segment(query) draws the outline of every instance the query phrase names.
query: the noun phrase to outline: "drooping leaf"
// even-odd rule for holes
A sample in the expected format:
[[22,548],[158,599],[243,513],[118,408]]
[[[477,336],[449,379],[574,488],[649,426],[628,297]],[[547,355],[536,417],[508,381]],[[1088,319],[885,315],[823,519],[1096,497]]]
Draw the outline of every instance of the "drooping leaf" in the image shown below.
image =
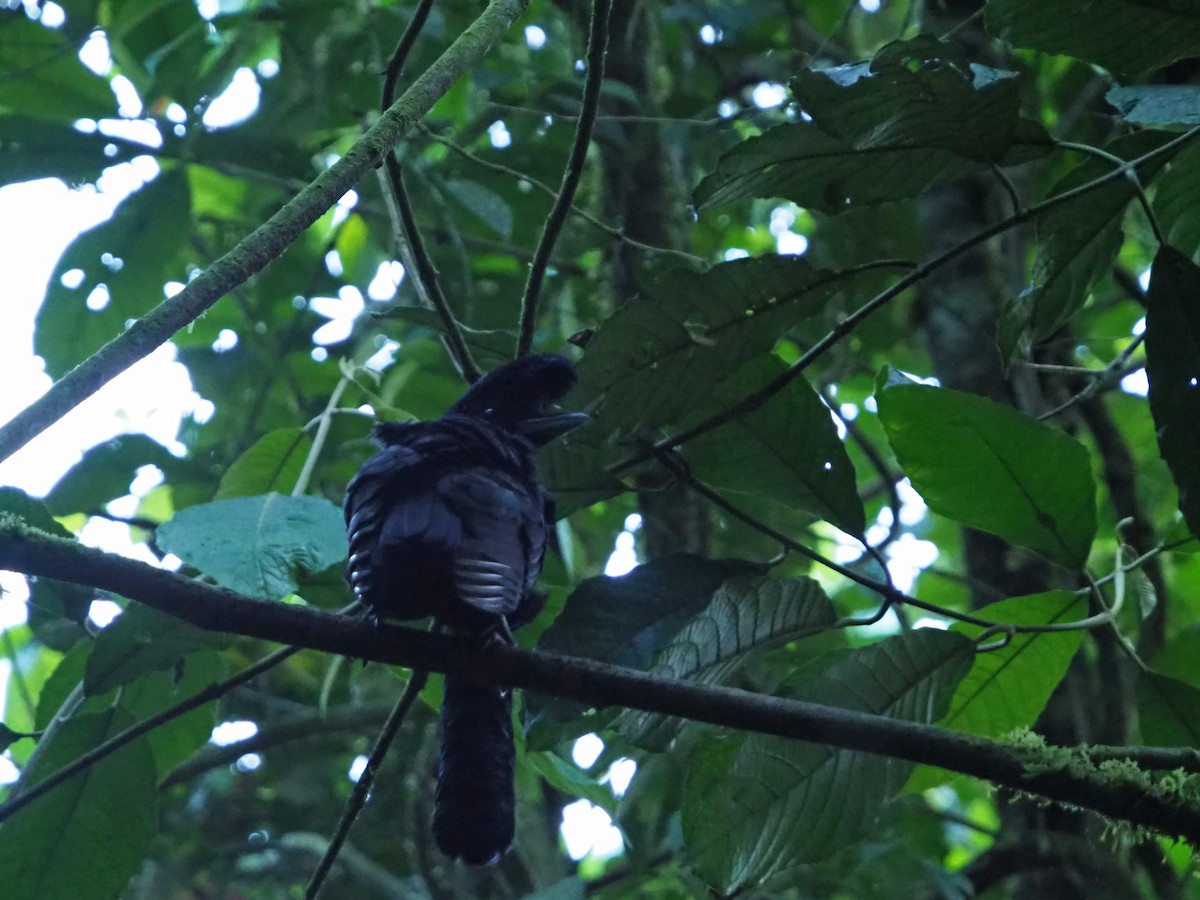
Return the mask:
[[228,646],[229,638],[220,634],[201,630],[183,621],[140,604],[132,604],[117,619],[99,633],[86,665],[84,683],[88,695],[95,696],[132,682],[149,672],[172,668],[188,655],[207,648]]
[[290,497],[272,493],[254,497],[243,497],[188,507],[158,529],[158,544],[229,589],[262,599],[279,599],[297,590],[297,570],[318,572],[346,558],[347,546],[342,512],[326,499],[306,496]]
[[1059,0],[1051,4],[1039,0],[990,0],[985,9],[987,29],[992,33],[1016,46],[1072,56],[1098,64],[1116,73],[1135,74],[1193,54],[1200,43],[1200,11],[1192,4],[1161,3],[1148,0]]
[[1200,747],[1200,689],[1179,680],[1153,672],[1141,672],[1135,684],[1139,723],[1143,738],[1147,745],[1169,747]]
[[[713,685],[727,684],[744,664],[757,653],[826,630],[836,621],[836,611],[816,581],[806,578],[739,577],[728,580],[718,588],[707,607],[690,621],[656,657],[650,672],[668,678],[693,681]],[[637,745],[651,749],[663,749],[678,730],[679,720],[657,714],[630,710],[617,721],[625,738]]]
[[[155,759],[148,739],[143,735],[62,784],[0,825],[0,872],[4,872],[3,889],[7,897],[116,898],[140,866],[156,833],[157,795]],[[119,705],[102,712],[76,715],[55,729],[22,779],[33,786],[130,725],[134,718]]]
[[[1031,728],[1062,679],[1083,638],[1083,630],[1016,634],[1001,648],[976,654],[972,666],[957,687],[946,714],[937,723],[942,727],[980,736],[999,738],[1016,728]],[[973,615],[991,622],[1016,625],[1060,624],[1085,618],[1089,612],[1084,598],[1065,591],[1050,592],[1006,599],[972,611]],[[913,773],[906,790],[921,791],[953,778],[953,773],[933,767],[921,766]],[[984,630],[981,626],[960,622],[951,627],[953,631],[975,638]]]
[[[688,769],[682,820],[688,858],[706,881],[727,893],[757,883],[797,864],[820,861],[868,835],[885,803],[901,788],[913,765],[882,756],[766,736],[738,734],[710,739],[692,757]],[[972,643],[961,635],[922,628],[856,651],[805,685],[798,692],[804,699],[925,723],[941,716],[959,680],[971,665]]]
[[[1105,185],[1050,208],[1037,219],[1038,249],[1030,285],[1004,314],[998,339],[1004,359],[1027,353],[1030,345],[1054,335],[1084,304],[1095,281],[1110,271],[1123,239],[1121,210],[1137,195],[1134,185],[1126,178],[1114,178]],[[1134,159],[1159,147],[1172,136],[1166,132],[1145,131],[1117,138],[1103,149],[1123,159]],[[1113,171],[1112,161],[1089,157],[1064,177],[1052,190],[1051,195],[1068,191]],[[1137,167],[1139,178],[1147,182],[1168,160],[1170,155],[1161,155]]]
[[1170,469],[1179,493],[1179,507],[1193,535],[1200,536],[1200,461],[1196,452],[1200,419],[1200,267],[1172,247],[1164,246],[1159,250],[1152,267],[1146,323],[1146,371],[1149,383],[1150,410],[1156,426],[1161,455]]
[[[759,408],[689,442],[683,452],[696,478],[715,487],[750,493],[808,511],[852,535],[861,536],[865,528],[865,512],[856,488],[855,471],[827,406],[803,378],[797,377]],[[712,391],[711,402],[719,408],[728,407],[778,377],[787,367],[777,358],[769,355],[747,365]]]
[[606,810],[612,817],[616,815],[617,799],[607,785],[601,784],[574,765],[555,753],[554,752],[528,752],[522,759],[530,765],[553,787],[569,796],[586,799],[594,805]]
[[57,378],[124,331],[126,323],[165,301],[163,286],[169,279],[186,280],[181,257],[190,221],[190,197],[187,182],[181,169],[168,170],[124,200],[109,220],[81,234],[66,250],[52,274],[36,321],[35,352],[44,360],[48,373]]
[[818,270],[797,256],[770,256],[723,263],[703,272],[673,269],[654,279],[641,296],[623,305],[598,328],[579,367],[580,383],[574,395],[597,403],[590,408],[602,433],[621,432],[664,424],[711,409],[708,393],[747,362],[767,353],[788,327],[823,310],[839,291],[850,287],[861,273]]
[[301,428],[276,429],[264,435],[234,461],[221,479],[214,500],[221,500],[272,493],[289,494],[295,486],[312,446],[312,438]]
[[1062,565],[1078,569],[1085,564],[1097,526],[1091,463],[1086,449],[1076,440],[1007,406],[971,394],[907,382],[879,386],[876,396],[881,420],[898,462],[931,509],[968,526],[996,534]]

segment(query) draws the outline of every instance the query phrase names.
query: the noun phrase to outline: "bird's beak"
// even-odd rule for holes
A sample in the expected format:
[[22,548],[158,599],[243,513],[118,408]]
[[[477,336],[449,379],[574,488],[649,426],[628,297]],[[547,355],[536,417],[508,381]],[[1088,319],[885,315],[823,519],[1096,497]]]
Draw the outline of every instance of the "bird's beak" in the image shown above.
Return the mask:
[[553,414],[527,419],[519,423],[518,428],[521,434],[537,446],[542,446],[549,443],[567,432],[584,424],[589,421],[589,416],[583,413],[575,412]]

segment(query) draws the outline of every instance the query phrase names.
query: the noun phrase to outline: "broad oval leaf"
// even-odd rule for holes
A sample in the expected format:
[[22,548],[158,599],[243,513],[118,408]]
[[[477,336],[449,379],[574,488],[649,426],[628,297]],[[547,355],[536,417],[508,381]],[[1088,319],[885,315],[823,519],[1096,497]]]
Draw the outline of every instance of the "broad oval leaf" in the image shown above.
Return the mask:
[[971,394],[904,381],[877,389],[878,413],[898,462],[931,509],[962,524],[990,532],[1067,567],[1078,568],[1085,564],[1097,528],[1093,480],[1088,452],[1078,441],[1005,405]]
[[[791,866],[823,860],[868,834],[887,800],[900,790],[913,764],[883,756],[761,735],[734,735],[710,739],[695,752],[689,766],[682,816],[687,855],[702,877],[725,893],[757,883]],[[799,693],[805,699],[928,724],[942,714],[957,684],[971,664],[972,643],[960,634],[921,628],[856,651],[802,687]]]
[[[827,406],[802,377],[797,377],[757,409],[690,441],[683,452],[697,478],[715,487],[749,493],[809,512],[859,538],[865,530],[865,512],[857,490],[855,471]],[[751,363],[718,386],[710,396],[710,404],[727,408],[781,375],[787,366],[780,360],[769,355]]]
[[[157,783],[155,759],[148,738],[143,735],[59,786],[0,825],[0,869],[5,897],[77,898],[81,900],[117,897],[141,864],[156,833]],[[102,712],[76,715],[51,732],[33,764],[23,774],[23,782],[34,785],[134,723],[133,717],[119,705]]]
[[1200,461],[1196,451],[1200,438],[1200,269],[1183,254],[1168,245],[1159,250],[1152,267],[1146,323],[1146,370],[1149,383],[1149,401],[1162,457],[1170,469],[1179,493],[1179,507],[1192,534],[1200,537]]
[[256,598],[278,599],[296,591],[298,571],[318,572],[346,558],[347,543],[341,510],[326,499],[306,496],[292,497],[272,493],[254,497],[242,497],[189,507],[158,528],[158,545],[176,555],[225,587]]
[[[658,655],[650,671],[667,678],[693,681],[713,685],[727,684],[744,663],[759,652],[824,631],[833,625],[837,617],[832,604],[817,582],[809,578],[732,578],[718,588],[707,607],[690,621]],[[617,725],[628,741],[648,749],[663,749],[678,730],[680,720],[656,714],[631,710],[618,719]]]

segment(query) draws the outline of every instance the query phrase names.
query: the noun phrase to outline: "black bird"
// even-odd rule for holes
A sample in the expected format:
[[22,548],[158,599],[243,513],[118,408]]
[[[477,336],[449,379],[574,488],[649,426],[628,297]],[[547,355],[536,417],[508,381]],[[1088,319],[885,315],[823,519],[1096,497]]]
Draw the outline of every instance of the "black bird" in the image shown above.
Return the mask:
[[[561,356],[547,354],[520,358],[485,375],[438,421],[378,424],[371,437],[382,449],[368,460],[348,485],[344,508],[350,547],[347,577],[357,597],[379,618],[410,620],[431,616],[454,632],[476,639],[511,638],[511,629],[532,621],[545,598],[533,589],[543,565],[548,533],[554,522],[553,502],[540,483],[535,460],[536,449],[587,420],[586,414],[557,412],[554,406],[576,382],[574,365]],[[441,716],[442,738],[433,826],[434,837],[443,854],[473,865],[494,864],[511,846],[514,833],[513,747],[510,691],[447,675]]]

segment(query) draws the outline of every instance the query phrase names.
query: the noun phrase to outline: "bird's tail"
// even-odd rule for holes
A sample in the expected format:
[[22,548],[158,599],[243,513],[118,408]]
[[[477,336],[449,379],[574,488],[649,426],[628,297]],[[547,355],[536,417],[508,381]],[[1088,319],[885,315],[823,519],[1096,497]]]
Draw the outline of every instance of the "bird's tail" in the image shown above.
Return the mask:
[[511,691],[478,684],[452,676],[446,676],[441,717],[442,739],[433,824],[434,836],[441,853],[472,865],[494,864],[512,845],[514,834],[514,750],[511,717]]

